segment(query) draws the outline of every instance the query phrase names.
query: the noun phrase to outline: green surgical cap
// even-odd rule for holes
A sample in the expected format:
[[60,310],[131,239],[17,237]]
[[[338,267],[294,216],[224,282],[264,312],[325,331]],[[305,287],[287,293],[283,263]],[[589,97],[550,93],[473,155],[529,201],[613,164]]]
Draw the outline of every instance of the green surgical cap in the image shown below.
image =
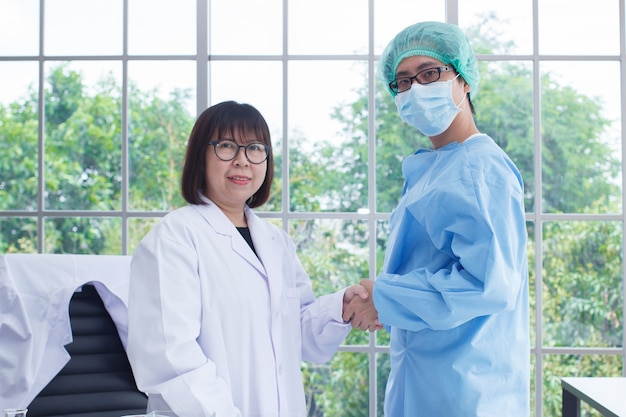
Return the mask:
[[410,26],[399,32],[396,36],[383,51],[377,72],[393,96],[397,95],[388,87],[388,83],[395,79],[395,74],[398,66],[403,59],[413,56],[428,56],[436,59],[445,64],[452,65],[456,70],[470,86],[470,97],[473,98],[477,94],[480,77],[477,61],[472,48],[467,37],[456,25],[439,22],[422,22]]

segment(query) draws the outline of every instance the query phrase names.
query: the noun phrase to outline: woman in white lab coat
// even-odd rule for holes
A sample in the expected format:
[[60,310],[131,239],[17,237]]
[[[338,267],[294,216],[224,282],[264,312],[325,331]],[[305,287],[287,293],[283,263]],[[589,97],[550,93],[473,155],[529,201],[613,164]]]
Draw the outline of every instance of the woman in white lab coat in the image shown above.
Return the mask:
[[283,230],[257,217],[251,209],[265,203],[268,198],[274,171],[269,129],[261,114],[252,106],[230,101],[211,106],[200,115],[190,135],[182,178],[182,193],[189,205],[171,212],[144,237],[133,256],[131,268],[128,353],[138,387],[149,395],[148,410],[170,410],[182,417],[215,414],[216,417],[305,417],[306,411],[300,360],[324,362],[330,359],[351,329],[348,304],[354,296],[368,298],[368,292],[359,285],[317,298],[313,294],[310,280],[298,259],[293,242]]

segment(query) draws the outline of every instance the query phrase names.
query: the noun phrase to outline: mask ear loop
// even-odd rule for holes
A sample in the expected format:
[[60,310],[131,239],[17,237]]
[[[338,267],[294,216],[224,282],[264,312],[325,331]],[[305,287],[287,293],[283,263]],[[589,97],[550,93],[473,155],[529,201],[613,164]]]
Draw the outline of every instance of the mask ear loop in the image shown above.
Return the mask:
[[462,110],[460,106],[461,106],[461,105],[465,100],[465,99],[469,93],[465,93],[467,94],[464,94],[462,100],[457,104],[455,104],[457,108],[461,109]]
[[[468,90],[463,96],[462,100],[457,104],[455,104],[456,107],[462,110],[460,107],[463,102],[464,102],[466,97],[469,93],[469,91]],[[450,80],[449,81],[452,88],[452,83],[462,74],[458,73],[457,72],[457,76]],[[466,86],[470,86],[465,81],[463,78],[463,80]]]

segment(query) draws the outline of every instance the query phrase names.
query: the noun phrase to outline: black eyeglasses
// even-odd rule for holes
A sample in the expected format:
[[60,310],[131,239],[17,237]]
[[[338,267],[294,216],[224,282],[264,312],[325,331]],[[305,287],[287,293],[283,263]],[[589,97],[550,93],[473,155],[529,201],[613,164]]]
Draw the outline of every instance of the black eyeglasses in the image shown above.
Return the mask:
[[442,72],[449,72],[454,71],[454,68],[447,66],[442,66],[440,67],[434,67],[425,69],[419,72],[415,75],[411,77],[400,77],[394,80],[389,83],[389,88],[396,94],[409,90],[414,80],[421,84],[429,84],[439,80]]
[[249,162],[253,164],[261,164],[268,158],[271,147],[259,142],[254,142],[244,145],[240,145],[232,140],[220,140],[209,142],[209,145],[213,145],[216,156],[221,160],[226,161],[230,161],[236,158],[239,151],[242,147],[244,149],[244,153]]

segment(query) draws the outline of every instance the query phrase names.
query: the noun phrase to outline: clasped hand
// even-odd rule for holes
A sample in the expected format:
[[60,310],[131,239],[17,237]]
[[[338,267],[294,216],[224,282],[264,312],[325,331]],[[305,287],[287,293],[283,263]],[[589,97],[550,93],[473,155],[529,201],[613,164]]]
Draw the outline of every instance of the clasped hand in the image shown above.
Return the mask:
[[353,328],[359,328],[364,331],[375,331],[380,329],[384,326],[378,320],[378,313],[374,306],[372,294],[373,288],[373,280],[365,279],[358,284],[353,285],[347,288],[344,294],[343,303],[343,313],[342,315],[344,322],[350,322]]

